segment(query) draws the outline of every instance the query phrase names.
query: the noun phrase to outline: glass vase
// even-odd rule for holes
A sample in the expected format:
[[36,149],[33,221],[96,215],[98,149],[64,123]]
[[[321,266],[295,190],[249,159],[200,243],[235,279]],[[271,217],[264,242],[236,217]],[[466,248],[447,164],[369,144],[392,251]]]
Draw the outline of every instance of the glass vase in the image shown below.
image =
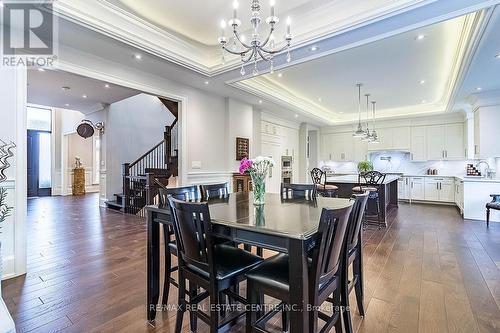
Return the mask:
[[260,205],[264,205],[265,203],[265,181],[267,173],[251,173],[252,182],[253,190],[253,195],[254,199],[253,204],[257,206]]

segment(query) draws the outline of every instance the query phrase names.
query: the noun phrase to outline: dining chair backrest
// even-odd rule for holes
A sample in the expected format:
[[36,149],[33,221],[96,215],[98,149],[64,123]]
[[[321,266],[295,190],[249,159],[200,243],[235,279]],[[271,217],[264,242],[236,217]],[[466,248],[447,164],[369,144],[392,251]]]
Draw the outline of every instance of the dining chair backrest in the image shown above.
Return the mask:
[[368,185],[377,186],[381,185],[384,181],[386,176],[387,175],[378,171],[366,171],[368,172],[363,172],[358,175],[358,183],[362,184],[361,183],[362,178],[364,181],[364,185]]
[[193,185],[193,186],[180,187],[174,188],[164,188],[166,189],[161,188],[159,189],[160,207],[168,207],[168,202],[167,197],[170,196],[177,199],[185,201],[195,201],[200,199],[197,186]]
[[363,216],[364,214],[366,205],[368,200],[369,192],[366,192],[362,194],[354,194],[351,198],[354,202],[349,218],[347,236],[347,249],[351,249],[355,247],[358,243],[359,236],[361,228]]
[[228,183],[226,182],[227,183],[212,184],[204,185],[200,185],[200,191],[202,200],[205,201],[212,199],[219,199],[227,197],[229,193],[228,187]]
[[316,200],[316,186],[313,184],[297,184],[281,183],[281,187],[280,194],[282,199],[297,199]]
[[214,269],[212,252],[213,246],[211,234],[211,220],[207,202],[188,202],[174,198],[170,195],[168,198],[169,205],[173,219],[174,231],[177,242],[179,258],[185,263],[196,267],[212,274],[211,270]]
[[323,179],[324,177],[326,182],[326,173],[320,169],[318,168],[313,168],[310,173],[311,173],[311,177],[313,182],[313,184],[325,184],[323,183]]
[[312,280],[314,288],[317,288],[321,285],[331,280],[338,270],[341,262],[341,255],[345,244],[347,227],[349,216],[353,206],[349,206],[339,209],[329,209],[323,208],[316,238],[316,244],[312,256]]

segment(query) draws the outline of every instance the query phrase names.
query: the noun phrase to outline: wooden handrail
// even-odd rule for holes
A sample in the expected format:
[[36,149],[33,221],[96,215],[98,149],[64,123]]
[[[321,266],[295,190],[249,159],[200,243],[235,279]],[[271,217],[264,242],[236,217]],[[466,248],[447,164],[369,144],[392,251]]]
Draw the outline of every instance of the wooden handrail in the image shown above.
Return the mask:
[[131,167],[135,165],[156,149],[162,145],[165,141],[166,140],[163,140],[157,144],[152,148],[145,153],[136,160],[128,165]]

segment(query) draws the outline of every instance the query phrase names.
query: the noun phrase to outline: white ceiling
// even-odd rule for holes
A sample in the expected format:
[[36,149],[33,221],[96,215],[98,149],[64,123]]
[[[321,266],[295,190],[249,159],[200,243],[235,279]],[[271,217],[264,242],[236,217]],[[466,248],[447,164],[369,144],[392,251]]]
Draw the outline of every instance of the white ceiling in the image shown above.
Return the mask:
[[[444,111],[447,105],[446,93],[450,84],[454,81],[456,58],[460,51],[462,37],[466,28],[466,19],[464,16],[398,35],[283,69],[274,73],[248,79],[239,83],[257,87],[261,84],[262,93],[270,93],[288,95],[301,100],[328,117],[328,114],[336,120],[351,120],[357,113],[357,92],[356,83],[363,83],[362,94],[371,93],[370,99],[378,102],[379,115],[394,115],[398,113],[418,113],[434,111]],[[426,36],[421,40],[416,39],[418,35]],[[366,105],[366,98],[362,96],[363,105]]]
[[500,59],[494,57],[500,53],[500,8],[498,5],[493,12],[471,62],[469,69],[457,97],[457,103],[464,103],[472,94],[481,97],[481,95],[491,95],[496,93],[497,97],[500,97]]
[[[135,95],[139,93],[135,90],[115,85],[109,85],[109,89],[105,87],[106,82],[101,81],[65,72],[50,70],[46,70],[42,72],[33,69],[28,71],[28,103],[47,106],[70,109],[80,111],[84,113],[90,113],[102,109],[104,104],[111,104]],[[62,87],[69,87],[71,90],[63,90]],[[83,98],[84,94],[88,98]]]

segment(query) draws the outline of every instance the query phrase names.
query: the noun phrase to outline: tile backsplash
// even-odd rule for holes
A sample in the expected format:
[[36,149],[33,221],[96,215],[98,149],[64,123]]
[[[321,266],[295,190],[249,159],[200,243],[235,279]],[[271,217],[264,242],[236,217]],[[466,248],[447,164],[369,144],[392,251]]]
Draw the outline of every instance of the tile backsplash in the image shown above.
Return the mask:
[[[448,175],[452,176],[459,175],[464,175],[466,172],[466,165],[469,163],[476,164],[478,160],[441,161],[432,161],[418,162],[410,160],[410,154],[406,152],[373,152],[369,154],[369,160],[374,164],[374,169],[386,173],[401,173],[409,175],[422,175],[427,173],[427,169],[437,169],[439,175]],[[357,163],[351,162],[342,162],[324,161],[319,163],[319,167],[328,166],[337,173],[357,173]],[[496,170],[498,175],[500,175],[500,158],[487,160],[491,168]]]

